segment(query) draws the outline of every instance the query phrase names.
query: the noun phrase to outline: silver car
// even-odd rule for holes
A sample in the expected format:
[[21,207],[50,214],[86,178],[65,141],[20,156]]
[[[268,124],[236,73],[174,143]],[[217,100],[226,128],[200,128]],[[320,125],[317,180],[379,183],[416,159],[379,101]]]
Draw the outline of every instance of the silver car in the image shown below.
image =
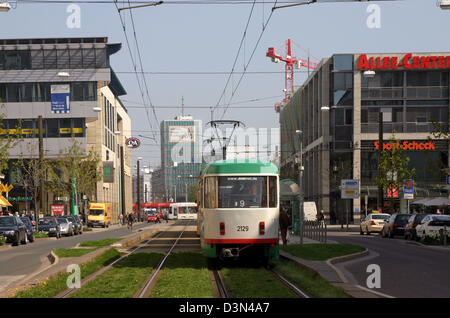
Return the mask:
[[73,224],[70,222],[65,218],[57,218],[57,221],[60,226],[60,230],[61,235],[72,236],[74,235],[74,231]]

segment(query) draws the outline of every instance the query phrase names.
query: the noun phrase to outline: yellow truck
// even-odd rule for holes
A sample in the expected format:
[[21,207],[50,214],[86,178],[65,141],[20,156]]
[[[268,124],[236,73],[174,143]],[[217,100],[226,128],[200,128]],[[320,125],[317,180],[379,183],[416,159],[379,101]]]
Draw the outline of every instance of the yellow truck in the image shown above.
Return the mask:
[[111,204],[109,203],[90,203],[89,205],[88,220],[88,226],[93,227],[97,226],[108,227],[111,223]]

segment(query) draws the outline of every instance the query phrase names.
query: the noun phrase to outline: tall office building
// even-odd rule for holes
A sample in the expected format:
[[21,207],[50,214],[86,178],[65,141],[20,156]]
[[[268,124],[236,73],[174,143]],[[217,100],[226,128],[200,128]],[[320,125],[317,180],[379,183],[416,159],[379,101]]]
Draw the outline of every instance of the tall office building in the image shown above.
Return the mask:
[[191,116],[178,116],[171,120],[165,120],[161,122],[161,162],[163,170],[163,177],[166,196],[166,201],[172,200],[178,202],[182,202],[186,201],[189,184],[197,182],[197,178],[201,170],[202,156],[202,120],[196,120]]

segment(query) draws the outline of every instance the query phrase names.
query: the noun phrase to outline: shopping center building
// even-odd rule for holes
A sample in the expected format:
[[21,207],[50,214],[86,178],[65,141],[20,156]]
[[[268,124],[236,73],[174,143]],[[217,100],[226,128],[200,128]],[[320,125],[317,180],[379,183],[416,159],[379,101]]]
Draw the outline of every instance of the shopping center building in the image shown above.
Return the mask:
[[[281,178],[297,180],[299,173],[294,159],[300,156],[301,148],[304,170],[304,200],[315,201],[319,210],[323,209],[327,217],[333,222],[346,222],[347,214],[350,222],[358,223],[362,213],[377,209],[378,188],[374,181],[378,172],[379,128],[379,113],[382,112],[383,148],[389,147],[388,142],[394,132],[399,144],[410,159],[409,168],[417,168],[414,183],[414,199],[447,196],[446,175],[441,169],[449,167],[449,141],[443,137],[437,138],[432,133],[436,130],[433,123],[440,123],[448,132],[450,53],[383,53],[365,54],[337,54],[323,60],[285,105],[280,108],[281,154]],[[359,180],[359,197],[351,199],[341,199],[341,181],[346,179]],[[394,199],[394,210],[407,212],[407,202],[399,188],[398,197]],[[385,192],[384,208],[389,211],[391,202]],[[302,130],[302,135],[296,134],[296,130]]]
[[[44,157],[53,159],[61,156],[75,141],[85,153],[92,149],[99,155],[104,174],[97,184],[95,193],[84,197],[85,201],[111,203],[112,221],[117,221],[117,215],[125,211],[131,211],[131,150],[125,146],[125,139],[131,135],[131,119],[119,97],[126,93],[110,64],[110,56],[120,50],[121,43],[109,43],[106,37],[98,38],[64,38],[14,39],[0,40],[0,102],[4,116],[2,131],[13,135],[19,128],[23,140],[8,151],[11,157],[9,170],[5,172],[6,182],[15,186],[8,195],[14,211],[28,209],[37,211],[39,207],[32,206],[33,198],[19,178],[14,163],[17,158],[37,158],[39,133],[38,118],[42,115]],[[55,197],[50,193],[45,193],[43,208],[45,213],[51,213],[53,204],[64,205],[68,213],[70,197]]]

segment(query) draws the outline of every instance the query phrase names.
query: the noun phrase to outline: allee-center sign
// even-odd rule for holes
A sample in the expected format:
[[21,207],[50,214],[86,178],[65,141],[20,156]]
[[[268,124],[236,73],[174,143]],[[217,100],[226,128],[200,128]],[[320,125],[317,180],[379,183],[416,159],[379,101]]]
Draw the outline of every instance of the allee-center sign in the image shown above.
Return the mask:
[[450,56],[415,56],[411,53],[403,55],[403,59],[396,56],[372,57],[368,58],[366,54],[361,54],[359,59],[358,66],[358,70],[396,70],[402,67],[409,70],[413,69],[417,70],[424,69],[450,69]]

